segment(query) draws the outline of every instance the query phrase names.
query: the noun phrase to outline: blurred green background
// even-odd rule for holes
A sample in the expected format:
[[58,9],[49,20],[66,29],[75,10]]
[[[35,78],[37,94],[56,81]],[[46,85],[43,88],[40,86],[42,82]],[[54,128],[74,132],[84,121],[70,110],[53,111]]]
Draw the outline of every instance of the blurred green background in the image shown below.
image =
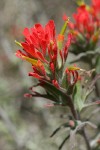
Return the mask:
[[[57,150],[59,145],[66,135],[65,130],[58,134],[55,138],[51,139],[49,137],[53,130],[61,124],[67,121],[68,118],[66,117],[69,112],[68,108],[54,107],[48,108],[44,105],[48,103],[46,100],[33,98],[32,99],[24,98],[23,95],[28,92],[28,88],[32,86],[36,81],[32,78],[28,76],[28,72],[31,71],[31,65],[25,62],[23,62],[15,56],[15,51],[20,48],[14,43],[15,40],[22,41],[23,39],[22,30],[23,32],[24,27],[30,27],[34,24],[38,22],[45,25],[49,19],[54,19],[57,28],[57,32],[60,32],[61,27],[63,23],[62,17],[65,12],[71,18],[72,14],[76,9],[75,0],[0,0],[0,150]],[[81,150],[87,149],[83,146],[81,146]],[[66,150],[66,144],[63,149]],[[79,138],[81,142],[84,140]],[[64,115],[64,117],[61,116]],[[71,56],[70,57],[72,60]]]

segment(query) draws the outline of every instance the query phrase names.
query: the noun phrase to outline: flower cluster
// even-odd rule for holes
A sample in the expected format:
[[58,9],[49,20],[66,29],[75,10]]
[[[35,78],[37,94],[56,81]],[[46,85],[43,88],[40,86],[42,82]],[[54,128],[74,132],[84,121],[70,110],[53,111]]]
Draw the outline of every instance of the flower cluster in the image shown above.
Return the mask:
[[100,24],[100,1],[98,0],[92,0],[92,4],[91,9],[92,7],[92,12],[95,17],[99,22],[99,26]]
[[24,29],[23,34],[25,37],[25,41],[20,43],[16,42],[22,47],[23,50],[19,50],[16,52],[16,56],[31,63],[32,64],[33,72],[29,73],[29,76],[32,76],[36,78],[41,81],[44,80],[49,82],[55,86],[56,88],[60,88],[60,87],[62,84],[62,79],[61,81],[62,76],[66,74],[66,79],[74,80],[72,81],[74,82],[69,81],[70,84],[75,84],[78,79],[78,74],[77,70],[79,70],[79,68],[77,67],[72,67],[68,68],[68,67],[64,70],[64,65],[67,58],[68,53],[68,49],[70,45],[72,37],[71,33],[69,33],[67,37],[67,41],[65,40],[64,39],[64,35],[67,27],[68,21],[67,19],[59,35],[56,36],[55,25],[53,20],[50,20],[46,25],[44,28],[41,24],[36,24],[31,28],[30,29],[26,28]]
[[[84,52],[87,50],[90,50],[95,48],[97,42],[98,42],[100,35],[99,37],[100,31],[100,0],[92,0],[92,2],[91,6],[87,5],[84,3],[83,3],[77,8],[77,12],[73,14],[73,17],[75,21],[75,23],[69,23],[69,25],[73,34],[73,43],[75,51],[74,51],[77,55],[79,49],[80,52],[80,50]],[[66,20],[66,17],[63,18]],[[77,48],[78,50],[76,50]]]

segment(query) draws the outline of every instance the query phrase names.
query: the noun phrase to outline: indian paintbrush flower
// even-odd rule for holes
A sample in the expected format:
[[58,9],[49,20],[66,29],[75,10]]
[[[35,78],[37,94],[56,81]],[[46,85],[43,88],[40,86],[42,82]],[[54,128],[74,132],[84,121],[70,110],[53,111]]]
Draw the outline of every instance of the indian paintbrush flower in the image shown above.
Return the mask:
[[[16,43],[24,50],[18,50],[15,55],[23,60],[25,60],[32,64],[33,72],[29,73],[29,76],[33,76],[33,77],[38,79],[39,80],[45,80],[49,82],[55,86],[56,88],[60,88],[61,84],[62,81],[58,78],[61,78],[62,74],[61,72],[65,72],[66,76],[68,76],[69,77],[72,73],[73,79],[73,84],[77,82],[78,78],[78,72],[76,71],[80,69],[76,67],[72,67],[72,69],[66,68],[67,72],[63,70],[67,57],[68,53],[68,48],[69,48],[71,43],[72,35],[73,34],[69,33],[68,32],[67,41],[65,40],[65,36],[64,36],[66,29],[68,25],[69,19],[67,19],[64,24],[64,25],[61,30],[60,34],[56,35],[56,31],[54,21],[52,20],[50,20],[44,27],[40,24],[36,24],[31,28],[25,28],[23,32],[23,34],[25,37],[25,41],[20,43],[16,41]],[[70,83],[69,78],[66,78],[69,82]],[[70,79],[71,81],[72,79],[70,77]]]
[[[98,41],[100,37],[100,1],[98,0],[92,0],[92,2],[91,6],[85,4],[84,2],[80,3],[78,8],[77,7],[77,12],[73,14],[73,18],[75,22],[74,23],[70,22],[69,23],[70,30],[73,35],[72,46],[72,51],[76,54],[90,50],[94,50]],[[63,19],[65,20],[67,19],[66,15],[64,15]]]

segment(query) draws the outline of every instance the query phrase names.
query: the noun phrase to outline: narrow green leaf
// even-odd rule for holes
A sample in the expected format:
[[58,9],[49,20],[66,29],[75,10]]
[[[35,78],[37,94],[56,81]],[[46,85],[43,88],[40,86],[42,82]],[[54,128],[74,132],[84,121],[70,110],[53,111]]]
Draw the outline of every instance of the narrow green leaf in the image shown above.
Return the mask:
[[66,141],[69,139],[70,135],[68,135],[63,141],[59,147],[59,150],[61,150]]
[[59,52],[58,51],[57,58],[57,67],[58,71],[62,66],[62,62],[63,64],[62,59]]
[[69,126],[69,124],[67,123],[65,123],[63,124],[55,130],[53,132],[50,137],[53,137],[60,129],[64,128],[68,128]]
[[69,22],[69,17],[65,22],[61,30],[60,34],[63,35],[64,35],[67,28],[67,26]]
[[21,47],[22,47],[21,43],[16,40],[15,39],[15,43]]
[[53,96],[58,102],[59,103],[66,106],[69,105],[70,101],[70,96],[69,96],[65,93],[59,89],[58,89],[53,85],[50,83],[46,81],[43,81],[42,85],[41,85],[44,89],[45,87],[45,90]]
[[99,54],[96,60],[96,72],[99,73],[100,73],[100,56]]
[[82,99],[82,87],[80,81],[78,82],[77,83],[75,86],[73,94],[74,102],[75,106],[78,111],[81,111],[84,106],[84,103]]

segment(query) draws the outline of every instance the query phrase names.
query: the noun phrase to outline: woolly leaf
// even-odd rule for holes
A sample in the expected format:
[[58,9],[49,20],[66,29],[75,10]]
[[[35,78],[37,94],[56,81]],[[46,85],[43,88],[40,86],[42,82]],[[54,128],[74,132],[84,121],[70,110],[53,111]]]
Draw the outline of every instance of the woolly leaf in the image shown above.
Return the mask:
[[75,106],[78,111],[81,111],[84,106],[84,104],[82,98],[82,87],[80,82],[77,82],[77,84],[75,86],[73,94],[74,102]]

